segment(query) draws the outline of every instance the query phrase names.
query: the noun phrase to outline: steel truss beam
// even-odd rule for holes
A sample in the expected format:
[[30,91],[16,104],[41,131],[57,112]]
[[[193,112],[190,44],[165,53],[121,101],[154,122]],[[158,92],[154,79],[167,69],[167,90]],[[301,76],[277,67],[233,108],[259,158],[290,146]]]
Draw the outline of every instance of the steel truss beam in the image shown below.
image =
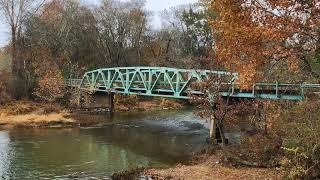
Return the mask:
[[219,79],[221,86],[224,86],[220,92],[222,96],[231,96],[237,98],[257,98],[277,100],[277,99],[296,100],[302,100],[311,88],[311,91],[315,89],[320,90],[320,84],[291,84],[269,83],[258,83],[253,86],[251,90],[241,90],[236,87],[236,81],[238,77],[238,73],[233,73],[222,71],[198,70],[192,70],[160,67],[121,67],[117,68],[113,68],[99,69],[85,73],[82,79],[68,79],[66,85],[84,90],[96,92],[103,92],[123,94],[134,95],[154,96],[171,98],[186,99],[190,99],[190,94],[195,95],[204,95],[200,88],[194,85],[205,81],[212,78],[215,79]]

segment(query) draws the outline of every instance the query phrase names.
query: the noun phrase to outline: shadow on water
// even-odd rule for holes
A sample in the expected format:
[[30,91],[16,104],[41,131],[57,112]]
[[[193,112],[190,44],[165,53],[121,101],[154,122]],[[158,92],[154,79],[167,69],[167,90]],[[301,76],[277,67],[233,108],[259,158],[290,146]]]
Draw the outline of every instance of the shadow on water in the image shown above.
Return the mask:
[[46,179],[72,179],[77,178],[84,179],[88,179],[92,177],[103,178],[108,178],[114,172],[140,167],[166,167],[171,166],[182,161],[187,161],[191,153],[197,150],[204,145],[207,134],[206,124],[201,122],[195,117],[191,111],[186,110],[184,111],[148,112],[141,113],[128,113],[116,114],[113,118],[113,124],[102,127],[88,128],[58,129],[39,129],[4,131],[0,132],[0,174],[2,178],[31,179],[37,178]]

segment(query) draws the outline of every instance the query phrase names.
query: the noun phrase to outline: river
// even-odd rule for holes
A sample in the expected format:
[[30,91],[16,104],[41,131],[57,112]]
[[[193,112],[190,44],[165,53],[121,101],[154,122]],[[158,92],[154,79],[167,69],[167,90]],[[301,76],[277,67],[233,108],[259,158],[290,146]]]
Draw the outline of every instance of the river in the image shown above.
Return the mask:
[[[208,135],[208,125],[193,114],[191,110],[186,110],[172,111],[164,110],[157,112],[143,112],[121,113],[116,114],[112,119],[112,124],[99,127],[73,128],[41,129],[24,129],[8,131],[0,131],[0,171],[1,179],[72,179],[76,178],[81,179],[109,179],[112,173],[139,167],[159,167],[163,168],[172,166],[178,163],[188,161],[192,153],[197,151],[206,144],[205,140]],[[104,117],[106,121],[110,121],[109,117]]]

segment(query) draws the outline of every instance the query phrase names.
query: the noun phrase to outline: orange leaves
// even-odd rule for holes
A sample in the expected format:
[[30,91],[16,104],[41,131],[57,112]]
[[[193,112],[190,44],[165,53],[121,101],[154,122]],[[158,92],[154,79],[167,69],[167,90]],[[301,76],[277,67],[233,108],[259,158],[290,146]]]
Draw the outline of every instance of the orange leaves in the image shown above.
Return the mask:
[[54,28],[57,28],[59,25],[61,21],[63,13],[63,5],[61,0],[54,0],[46,4],[45,4],[43,9],[42,14],[40,17],[41,20],[48,25]]
[[239,72],[240,74],[238,83],[239,83],[240,88],[245,89],[251,89],[252,87],[253,86],[249,83],[247,82],[255,82],[256,78],[256,68],[257,68],[255,63],[249,63],[247,64],[242,66],[241,71]]
[[64,95],[63,88],[64,81],[60,71],[54,70],[48,70],[40,79],[38,83],[38,87],[35,91],[34,94],[42,99],[46,101],[52,102],[58,98],[63,96]]
[[288,66],[290,71],[294,72],[298,72],[300,69],[299,61],[297,57],[298,56],[292,55],[288,57],[287,60]]
[[219,1],[215,1],[211,4],[213,9],[219,13],[217,19],[212,22],[212,28],[215,36],[218,41],[216,45],[216,51],[217,59],[228,69],[232,71],[236,71],[241,73],[241,84],[246,84],[246,82],[253,82],[255,79],[255,72],[257,64],[257,57],[259,54],[259,52],[255,50],[260,46],[259,42],[261,35],[258,30],[254,28],[253,23],[248,13],[242,9],[242,3],[239,1],[228,1],[223,0]]
[[51,102],[64,95],[63,88],[64,82],[62,74],[58,65],[59,61],[65,56],[64,53],[58,54],[58,57],[54,57],[49,49],[50,48],[42,47],[40,48],[34,48],[30,53],[31,58],[32,56],[33,61],[33,65],[35,74],[38,78],[38,83],[37,87],[34,92],[34,96],[35,95],[43,100]]
[[271,101],[266,101],[264,102],[263,103],[263,111],[265,112],[265,116],[266,126],[267,130],[269,131],[275,128],[274,126],[277,125],[276,121],[278,121],[281,114],[282,113],[285,106],[284,104],[279,103]]
[[[305,23],[301,20],[299,8],[293,8],[293,4],[298,7],[299,2],[290,0],[272,1],[267,1],[263,4],[258,1],[234,0],[214,0],[211,5],[212,10],[217,14],[217,18],[211,21],[211,27],[215,36],[216,44],[215,48],[216,52],[216,59],[222,63],[229,71],[235,71],[240,73],[240,86],[245,87],[249,87],[258,80],[257,74],[262,74],[258,71],[267,71],[267,67],[275,61],[288,60],[288,69],[294,71],[299,70],[299,53],[301,52],[296,50],[296,46],[300,43],[298,33],[302,32]],[[259,78],[260,81],[264,79]]]

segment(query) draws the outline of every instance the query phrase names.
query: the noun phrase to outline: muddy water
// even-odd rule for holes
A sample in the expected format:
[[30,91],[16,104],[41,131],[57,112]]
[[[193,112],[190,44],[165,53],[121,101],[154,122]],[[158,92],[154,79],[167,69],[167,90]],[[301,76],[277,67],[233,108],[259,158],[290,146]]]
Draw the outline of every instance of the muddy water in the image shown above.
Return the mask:
[[[113,124],[100,127],[77,128],[67,129],[40,129],[26,130],[0,131],[0,179],[104,179],[108,179],[113,172],[121,171],[139,167],[167,167],[172,166],[182,161],[187,161],[192,153],[198,150],[205,144],[205,140],[208,134],[207,124],[193,115],[192,111],[188,110],[172,111],[116,114],[113,118]],[[110,121],[107,116],[105,121]]]

